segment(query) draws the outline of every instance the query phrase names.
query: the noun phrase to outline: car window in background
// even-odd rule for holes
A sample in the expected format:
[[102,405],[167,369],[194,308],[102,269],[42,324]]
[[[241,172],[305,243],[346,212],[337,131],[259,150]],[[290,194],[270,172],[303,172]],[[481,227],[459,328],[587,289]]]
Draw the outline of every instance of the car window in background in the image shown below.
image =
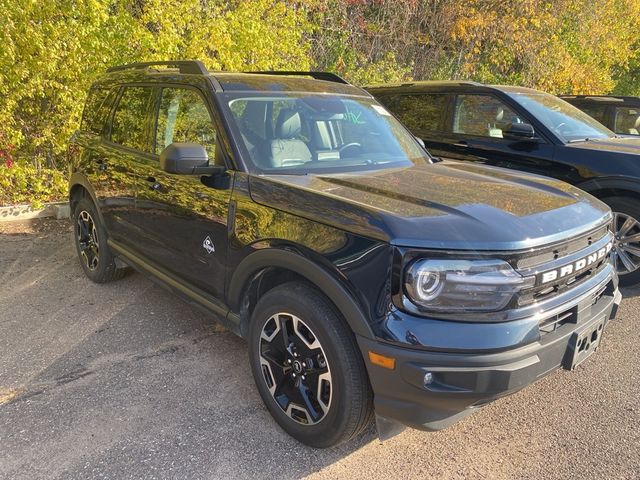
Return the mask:
[[183,88],[163,88],[162,91],[156,131],[156,154],[160,152],[172,143],[197,143],[206,148],[210,161],[214,163],[216,152],[216,131],[203,97],[196,90]]
[[443,131],[443,120],[447,106],[448,94],[418,94],[416,95],[392,95],[380,98],[381,102],[388,106],[396,115],[411,131],[419,136]]
[[576,105],[578,108],[601,123],[605,125],[606,117],[607,105],[599,105],[579,104],[581,105]]
[[524,123],[520,116],[500,100],[490,95],[458,95],[455,104],[453,128],[453,133],[486,137],[503,138],[502,132],[512,123]]
[[150,106],[153,90],[149,87],[125,87],[119,101],[114,113],[111,130],[111,141],[132,148],[142,151],[147,151],[147,144],[145,136],[145,122],[148,110]]
[[555,133],[567,142],[599,138],[608,138],[614,136],[613,132],[587,114],[562,99],[546,93],[533,91],[529,92],[516,91],[508,93],[512,98],[526,109],[550,130]]
[[618,133],[623,134],[640,135],[640,108],[636,107],[615,107],[615,113],[614,130]]

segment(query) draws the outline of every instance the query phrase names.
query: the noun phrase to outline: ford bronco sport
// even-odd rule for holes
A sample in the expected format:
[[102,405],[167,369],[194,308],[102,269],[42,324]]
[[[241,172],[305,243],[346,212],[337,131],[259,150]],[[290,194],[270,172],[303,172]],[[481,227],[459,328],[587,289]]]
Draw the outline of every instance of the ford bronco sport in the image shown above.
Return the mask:
[[328,447],[356,436],[375,416],[382,439],[407,426],[432,430],[444,428],[497,398],[512,393],[559,367],[573,369],[596,350],[608,321],[615,315],[620,296],[609,256],[612,247],[611,212],[604,204],[567,184],[552,179],[469,163],[435,162],[408,131],[366,92],[331,74],[315,72],[209,73],[198,61],[136,64],[112,68],[91,87],[79,131],[73,136],[69,150],[72,166],[70,189],[75,243],[83,270],[95,283],[116,280],[129,266],[149,276],[194,305],[201,306],[248,343],[250,364],[260,396],[279,425],[299,441],[317,447]]
[[615,236],[613,260],[622,285],[633,285],[640,282],[640,138],[627,138],[618,136],[583,112],[555,96],[525,87],[485,85],[476,82],[456,81],[426,81],[374,87],[368,89],[416,135],[420,137],[433,155],[459,160],[465,160],[554,177],[571,184],[595,196],[610,206],[614,213],[613,229]]

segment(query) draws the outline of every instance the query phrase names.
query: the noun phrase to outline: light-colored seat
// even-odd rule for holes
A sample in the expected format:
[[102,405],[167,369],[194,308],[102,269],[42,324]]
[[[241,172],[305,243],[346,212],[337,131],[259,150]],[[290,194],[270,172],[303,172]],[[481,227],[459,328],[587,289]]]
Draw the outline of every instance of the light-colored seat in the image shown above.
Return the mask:
[[312,160],[312,154],[305,142],[300,139],[301,129],[301,120],[299,112],[292,109],[282,109],[278,116],[275,129],[275,137],[271,142],[271,166],[276,168],[281,167],[289,167],[303,164]]

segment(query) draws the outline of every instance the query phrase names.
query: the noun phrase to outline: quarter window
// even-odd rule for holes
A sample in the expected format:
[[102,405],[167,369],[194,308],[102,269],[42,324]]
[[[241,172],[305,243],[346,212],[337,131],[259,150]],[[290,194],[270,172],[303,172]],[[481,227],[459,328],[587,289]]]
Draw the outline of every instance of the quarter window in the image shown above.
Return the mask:
[[216,132],[204,99],[198,92],[192,89],[180,88],[163,88],[158,117],[156,132],[156,153],[160,153],[165,148],[173,143],[196,143],[202,145],[206,149],[212,165],[216,157]]
[[454,116],[453,129],[454,133],[484,137],[503,138],[502,132],[512,123],[523,123],[523,119],[509,107],[495,97],[488,95],[459,95],[456,100]]
[[149,87],[125,87],[121,96],[113,118],[111,132],[111,141],[138,150],[143,151],[147,151],[147,141],[145,133],[145,121],[152,97],[152,89]]

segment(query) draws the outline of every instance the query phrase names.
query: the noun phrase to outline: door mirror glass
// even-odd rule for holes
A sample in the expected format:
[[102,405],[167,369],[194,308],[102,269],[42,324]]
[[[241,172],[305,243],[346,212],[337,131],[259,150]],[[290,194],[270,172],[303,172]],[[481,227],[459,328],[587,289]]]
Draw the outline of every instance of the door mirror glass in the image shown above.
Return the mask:
[[510,140],[518,141],[522,141],[531,140],[535,137],[535,132],[533,126],[527,123],[510,123],[507,127],[503,132],[503,138]]
[[160,156],[160,167],[165,171],[169,173],[191,175],[195,174],[206,175],[211,175],[224,172],[225,168],[222,166],[210,166],[207,152],[204,146],[194,143],[172,143],[161,151]]

